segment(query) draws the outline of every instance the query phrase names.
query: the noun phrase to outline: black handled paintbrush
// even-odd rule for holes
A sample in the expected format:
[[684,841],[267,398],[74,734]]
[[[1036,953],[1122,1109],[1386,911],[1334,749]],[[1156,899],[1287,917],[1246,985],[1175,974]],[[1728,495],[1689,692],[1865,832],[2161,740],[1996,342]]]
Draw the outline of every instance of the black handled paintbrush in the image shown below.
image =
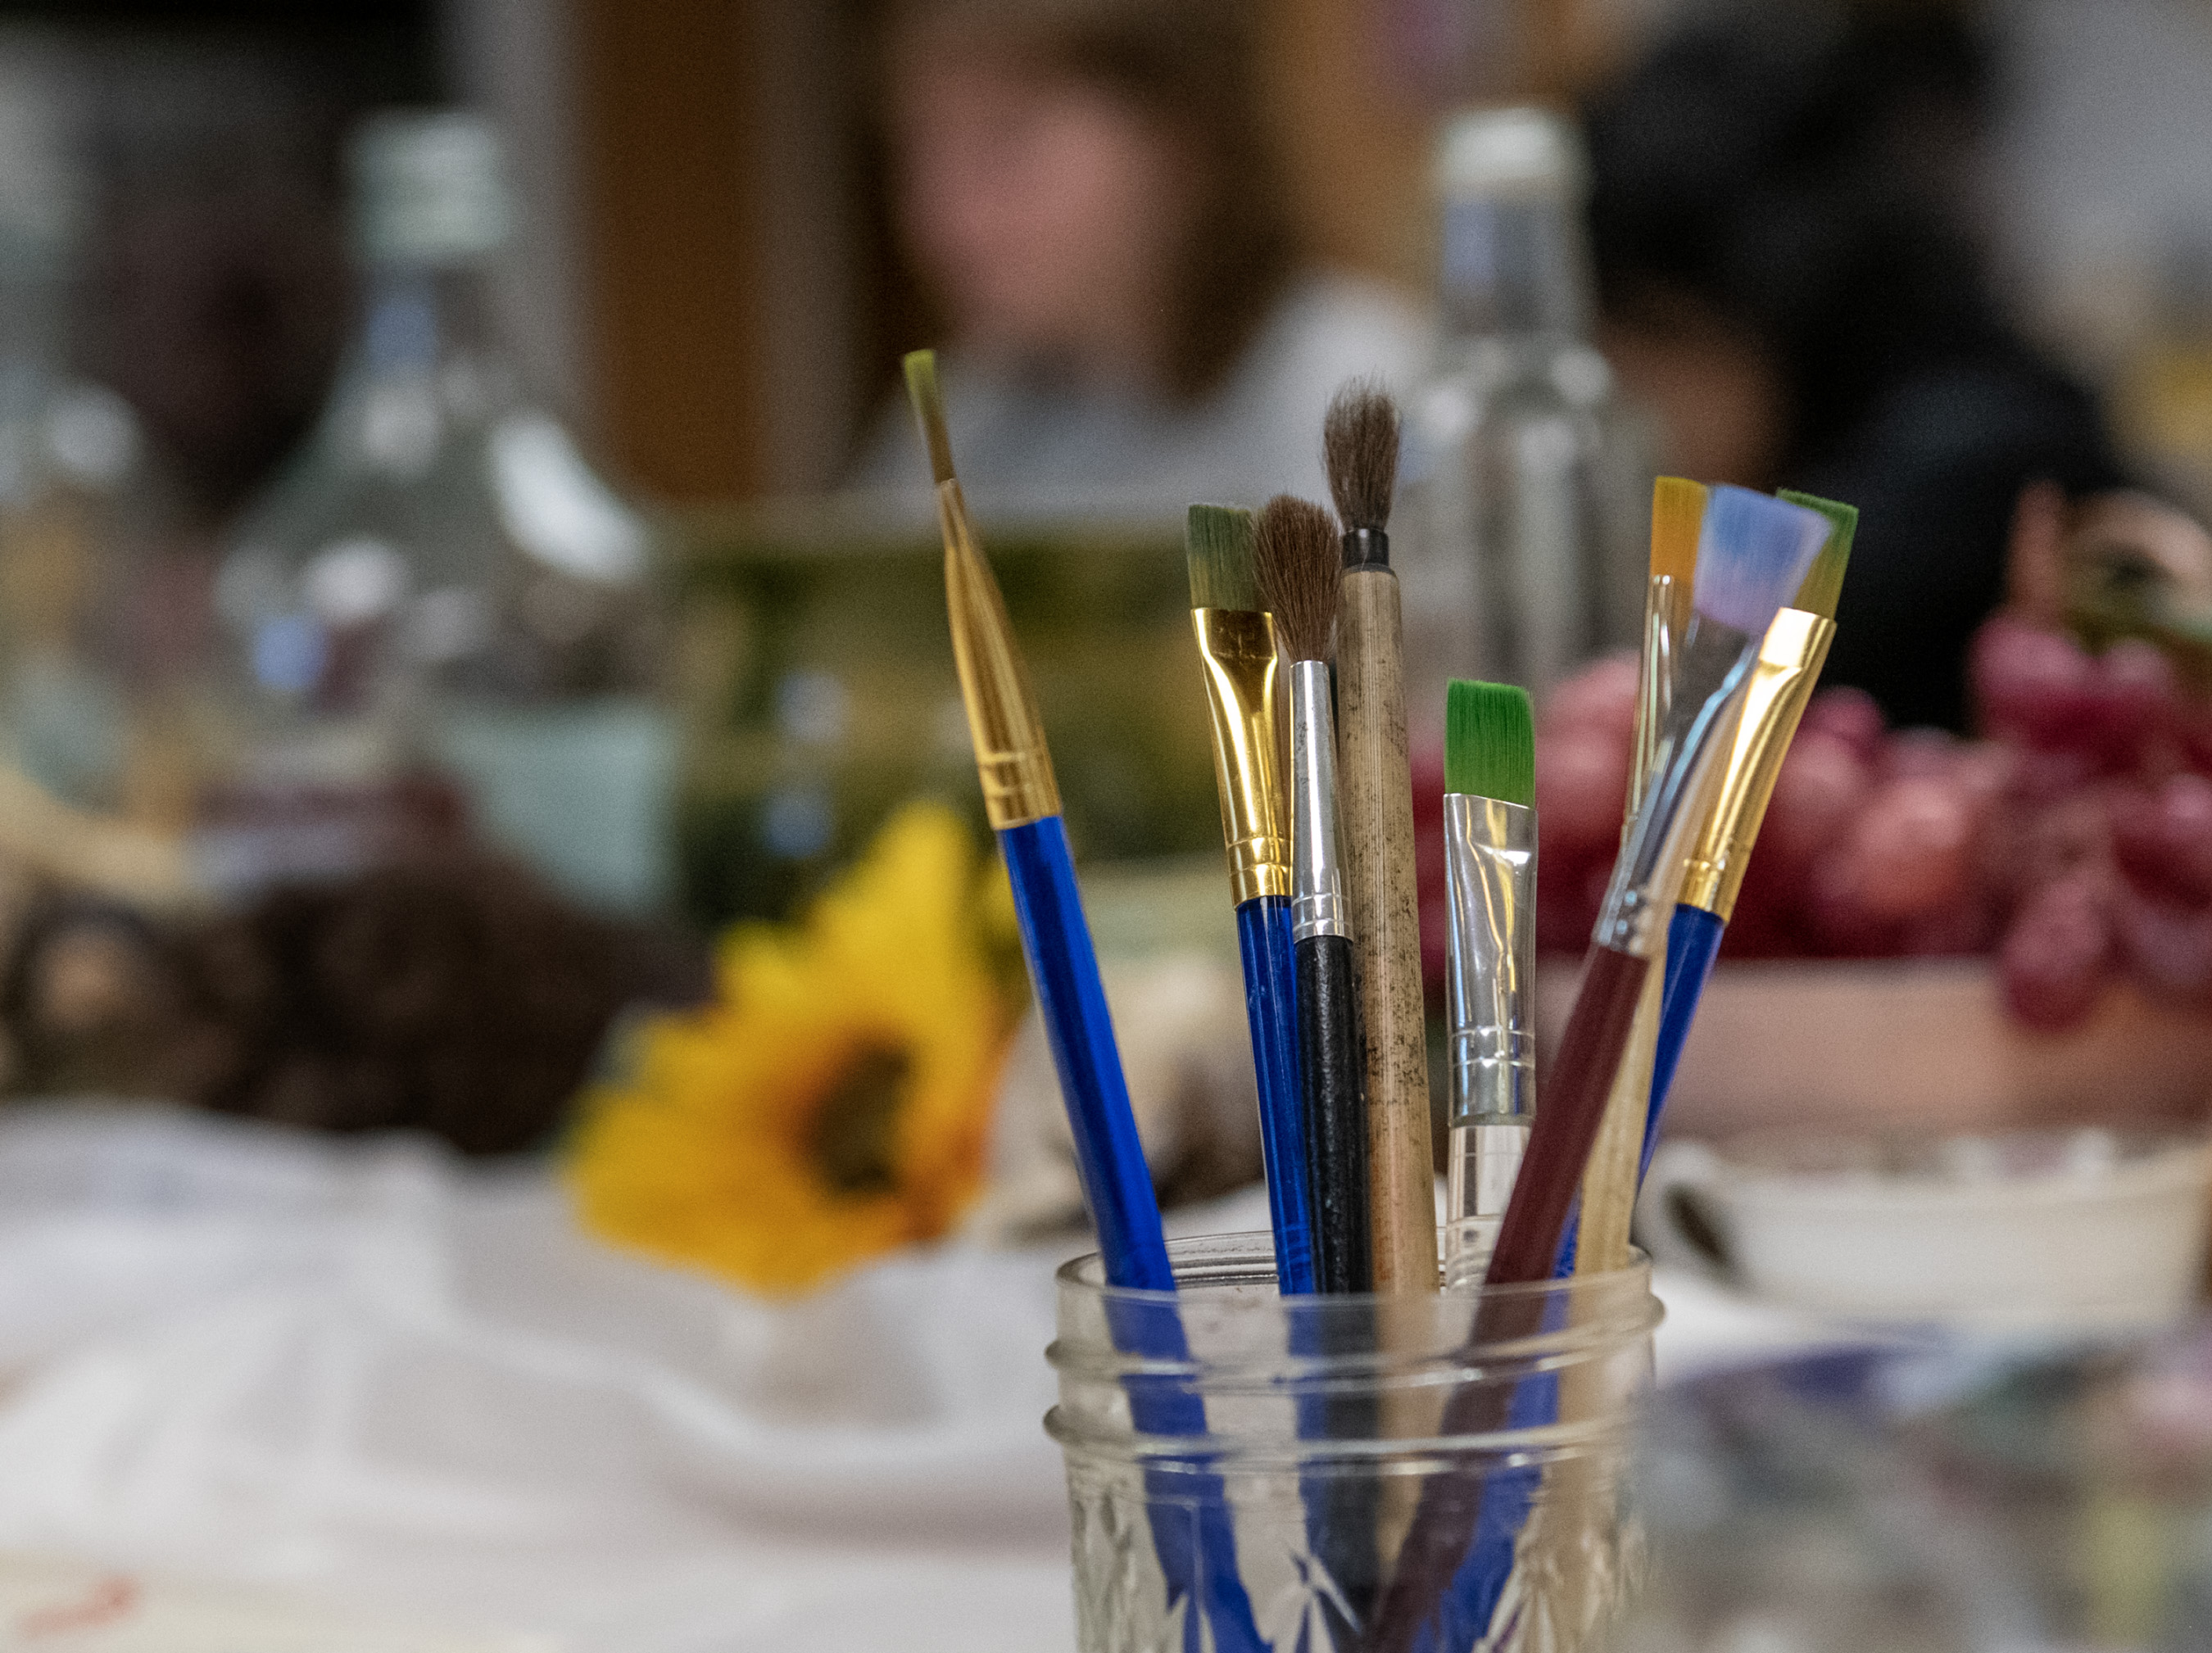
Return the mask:
[[1334,716],[1328,659],[1338,604],[1339,567],[1334,525],[1325,511],[1309,502],[1283,495],[1268,502],[1258,520],[1255,569],[1291,667],[1292,787],[1292,922],[1310,1189],[1314,1203],[1313,1247],[1317,1285],[1322,1291],[1365,1291],[1373,1288],[1364,1067],[1352,944],[1344,896],[1337,836]]

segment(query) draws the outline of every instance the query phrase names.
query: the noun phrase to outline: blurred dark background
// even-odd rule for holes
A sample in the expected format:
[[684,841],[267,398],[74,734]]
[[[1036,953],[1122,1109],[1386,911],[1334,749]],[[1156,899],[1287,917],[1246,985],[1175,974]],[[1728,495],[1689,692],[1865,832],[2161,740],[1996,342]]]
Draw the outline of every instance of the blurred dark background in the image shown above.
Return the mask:
[[[488,110],[512,143],[525,239],[496,277],[501,323],[537,390],[580,430],[618,482],[658,501],[724,502],[816,490],[839,477],[889,380],[886,364],[937,326],[890,233],[872,0],[668,0],[647,7],[607,0],[333,0],[317,4],[52,2],[0,6],[0,72],[64,84],[83,118],[94,206],[76,274],[72,354],[139,410],[179,526],[216,532],[296,442],[327,389],[351,319],[339,165],[343,135],[365,110],[458,100]],[[1717,216],[1795,190],[1786,225],[1765,213],[1765,239],[1813,268],[1874,170],[1909,178],[1936,214],[1889,233],[1946,249],[1892,280],[1877,270],[1859,295],[1869,325],[1968,283],[1972,326],[1996,325],[2104,405],[2122,465],[2202,509],[2212,461],[2212,12],[2191,0],[1994,0],[1725,8],[1678,0],[1271,0],[1253,9],[1255,72],[1303,257],[1426,295],[1433,250],[1427,167],[1437,121],[1466,101],[1531,98],[1599,113],[1598,253],[1613,349],[1632,386],[1674,421],[1672,453],[1697,470],[1698,374],[1735,340],[1708,300],[1723,287],[1757,310],[1791,280],[1786,258],[1759,272],[1717,265]],[[1827,123],[1880,134],[1855,173],[1826,167],[1812,134],[1761,131],[1759,99],[1729,97],[1727,121],[1674,123],[1671,155],[1605,139],[1637,128],[1636,99],[1672,100],[1666,56],[1739,36],[1730,71],[1747,86],[1788,84],[1793,64],[1743,60],[1791,33],[1807,52],[1852,31]],[[1682,186],[1707,192],[1710,222],[1638,223],[1635,210]],[[1819,368],[1793,336],[1770,354],[1833,386],[1857,346]],[[1775,143],[1765,177],[1732,178],[1729,155]],[[1697,348],[1669,362],[1641,348],[1669,331]],[[1768,310],[1769,343],[1797,322]],[[1662,243],[1705,234],[1702,254]]]

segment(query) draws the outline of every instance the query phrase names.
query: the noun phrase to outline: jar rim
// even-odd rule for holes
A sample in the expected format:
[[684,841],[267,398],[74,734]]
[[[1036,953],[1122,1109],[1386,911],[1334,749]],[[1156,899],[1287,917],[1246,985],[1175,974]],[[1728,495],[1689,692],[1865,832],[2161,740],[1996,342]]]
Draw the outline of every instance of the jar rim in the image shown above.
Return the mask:
[[1371,1384],[1416,1388],[1508,1380],[1579,1363],[1624,1341],[1648,1338],[1665,1314],[1650,1286],[1650,1263],[1640,1251],[1626,1268],[1497,1287],[1462,1285],[1426,1293],[1279,1296],[1275,1291],[1272,1238],[1265,1231],[1212,1235],[1169,1243],[1170,1263],[1187,1289],[1173,1291],[1107,1285],[1097,1253],[1073,1260],[1058,1270],[1059,1331],[1046,1356],[1064,1377],[1116,1383],[1139,1376],[1190,1383],[1222,1395],[1276,1391],[1285,1383],[1305,1388]]
[[[1609,1403],[1600,1414],[1540,1422],[1510,1413],[1516,1395],[1620,1398],[1649,1378],[1652,1332],[1665,1311],[1650,1290],[1650,1262],[1638,1253],[1627,1267],[1495,1289],[1468,1284],[1430,1293],[1282,1297],[1275,1291],[1272,1237],[1261,1231],[1170,1242],[1170,1260],[1182,1291],[1131,1290],[1106,1285],[1097,1257],[1078,1258],[1059,1270],[1059,1333],[1046,1356],[1060,1376],[1060,1403],[1047,1429],[1072,1456],[1255,1470],[1268,1466],[1482,1459],[1524,1451],[1547,1458],[1595,1449],[1623,1424],[1627,1410]],[[1407,1426],[1413,1416],[1473,1407],[1437,1435]],[[1311,1438],[1316,1417],[1332,1418],[1326,1439]]]
[[[1091,1251],[1068,1260],[1054,1272],[1059,1289],[1079,1291],[1110,1303],[1158,1307],[1189,1300],[1181,1263],[1200,1261],[1200,1254],[1212,1249],[1225,1255],[1212,1259],[1208,1273],[1190,1282],[1199,1285],[1263,1285],[1272,1288],[1275,1281],[1272,1236],[1266,1231],[1239,1231],[1169,1240],[1166,1248],[1179,1290],[1116,1286],[1103,1279],[1103,1254]],[[1652,1259],[1640,1248],[1631,1246],[1631,1261],[1626,1267],[1534,1282],[1440,1285],[1438,1295],[1462,1299],[1479,1297],[1494,1301],[1626,1292],[1631,1281],[1642,1280],[1648,1296]],[[1271,1300],[1286,1305],[1350,1310],[1404,1302],[1412,1294],[1383,1292],[1285,1295],[1270,1291]]]

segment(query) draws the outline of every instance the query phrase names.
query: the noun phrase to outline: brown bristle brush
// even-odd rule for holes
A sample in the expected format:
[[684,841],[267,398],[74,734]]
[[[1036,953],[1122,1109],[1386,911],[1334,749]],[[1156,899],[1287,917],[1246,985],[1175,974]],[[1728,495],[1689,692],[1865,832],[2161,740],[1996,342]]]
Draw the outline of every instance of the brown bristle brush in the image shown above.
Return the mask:
[[1355,380],[1338,392],[1325,417],[1324,454],[1331,490],[1344,526],[1337,655],[1339,811],[1364,1029],[1376,1289],[1385,1291],[1432,1291],[1439,1288],[1433,1162],[1403,674],[1401,593],[1389,560],[1388,526],[1401,445],[1398,410],[1376,383]]
[[1373,1287],[1367,1120],[1352,939],[1349,938],[1340,866],[1334,723],[1328,658],[1338,608],[1337,532],[1326,512],[1308,501],[1281,495],[1265,506],[1257,524],[1255,572],[1291,665],[1292,926],[1302,1086],[1316,1283],[1323,1292],[1361,1292]]

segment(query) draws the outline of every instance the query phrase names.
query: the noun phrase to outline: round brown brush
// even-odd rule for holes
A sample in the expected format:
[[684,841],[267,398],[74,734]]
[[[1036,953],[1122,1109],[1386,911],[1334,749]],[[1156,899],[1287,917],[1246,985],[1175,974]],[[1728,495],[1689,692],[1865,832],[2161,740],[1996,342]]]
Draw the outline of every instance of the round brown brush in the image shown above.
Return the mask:
[[1336,618],[1338,576],[1334,526],[1320,507],[1285,495],[1270,501],[1258,520],[1255,570],[1291,665],[1293,950],[1300,1041],[1300,1068],[1316,1283],[1322,1291],[1365,1291],[1373,1286],[1368,1133],[1352,943],[1346,925],[1335,816],[1334,746],[1327,657]]
[[1331,489],[1345,527],[1337,658],[1339,799],[1348,899],[1366,1041],[1366,1086],[1376,1289],[1382,1291],[1435,1291],[1438,1285],[1431,1137],[1403,672],[1400,584],[1389,567],[1387,528],[1399,457],[1399,416],[1394,403],[1376,385],[1357,380],[1340,392],[1326,415],[1324,451]]

